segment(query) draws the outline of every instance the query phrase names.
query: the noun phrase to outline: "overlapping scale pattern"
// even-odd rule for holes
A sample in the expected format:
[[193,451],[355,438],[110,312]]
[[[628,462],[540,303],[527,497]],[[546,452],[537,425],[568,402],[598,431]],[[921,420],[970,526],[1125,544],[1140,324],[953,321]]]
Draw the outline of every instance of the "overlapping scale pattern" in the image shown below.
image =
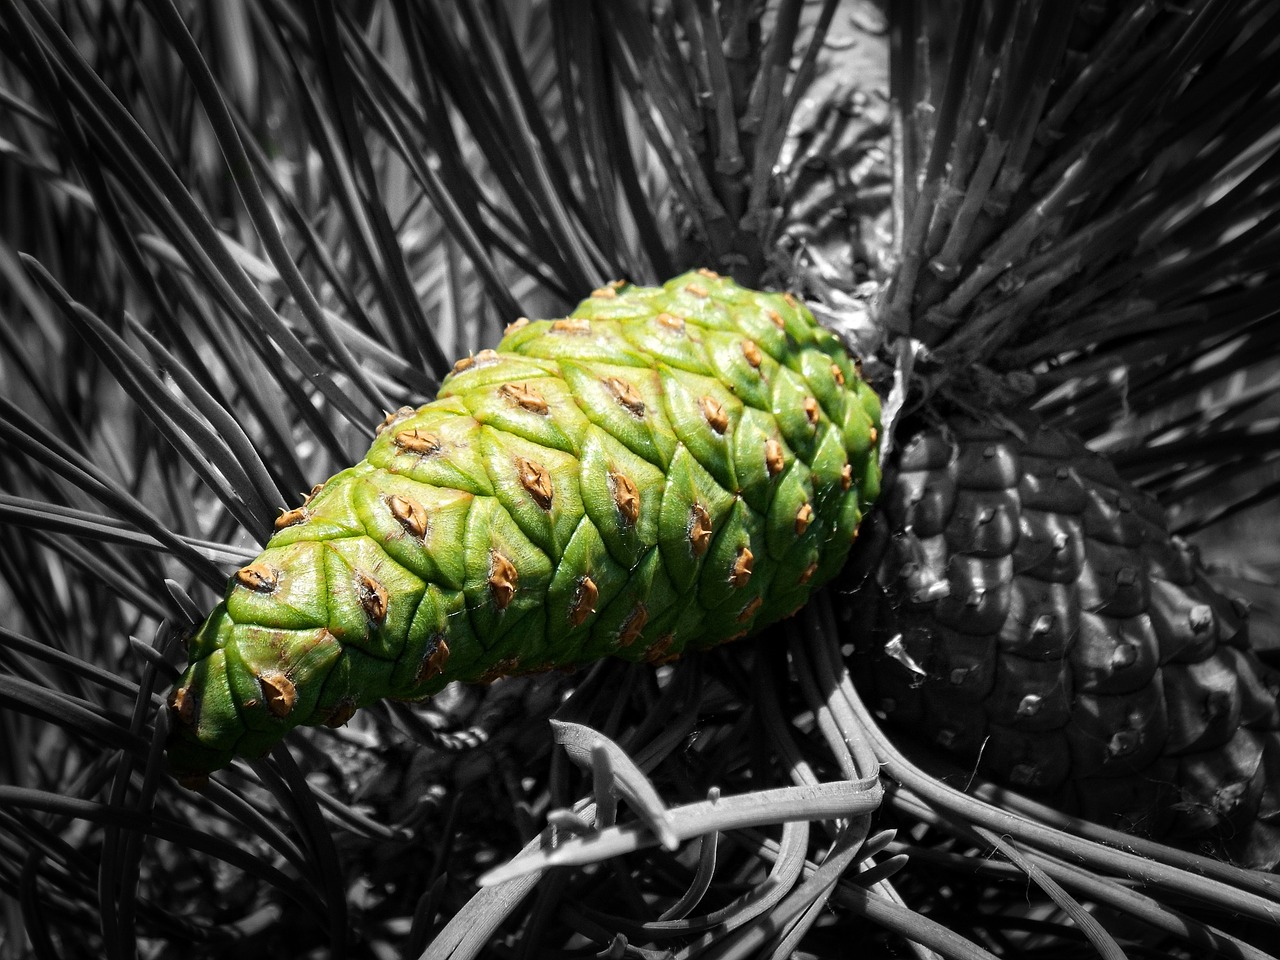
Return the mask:
[[1102,823],[1206,849],[1253,866],[1273,868],[1280,856],[1280,679],[1250,651],[1244,610],[1213,588],[1188,545],[1169,534],[1160,507],[1119,477],[1110,463],[1067,434],[1028,424],[1024,437],[992,426],[962,423],[918,433],[903,447],[896,468],[886,480],[877,526],[878,584],[865,586],[856,601],[869,606],[874,702],[892,724],[910,729],[993,779]]
[[566,319],[514,322],[499,346],[458,362],[433,403],[389,415],[365,459],[317,488],[303,506],[284,514],[262,556],[233,575],[225,599],[190,639],[190,665],[170,697],[176,721],[169,754],[173,770],[193,784],[237,755],[261,755],[297,724],[343,724],[357,708],[383,697],[422,698],[455,680],[470,681],[580,664],[608,655],[658,662],[742,636],[795,610],[840,568],[880,481],[876,454],[879,402],[838,340],[789,294],[757,293],[708,271],[696,271],[654,288],[618,285],[598,289]]

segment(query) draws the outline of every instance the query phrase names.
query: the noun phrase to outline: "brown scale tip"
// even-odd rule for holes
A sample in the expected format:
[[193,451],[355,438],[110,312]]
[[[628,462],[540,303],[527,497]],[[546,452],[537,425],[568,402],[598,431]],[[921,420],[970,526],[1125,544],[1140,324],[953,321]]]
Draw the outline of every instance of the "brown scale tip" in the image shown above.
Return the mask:
[[264,694],[264,698],[268,711],[275,717],[284,718],[292,711],[297,697],[296,687],[290,678],[282,672],[260,674],[258,680]]
[[629,647],[638,639],[648,622],[649,618],[647,608],[644,603],[636,603],[624,621],[619,633],[618,642],[621,647]]
[[441,442],[438,436],[415,427],[396,434],[393,438],[393,443],[402,450],[409,453],[425,456],[433,455],[439,452],[441,448]]
[[325,486],[325,482],[322,482],[315,484],[305,496],[303,505],[304,507],[309,506],[310,502],[322,491]]
[[501,386],[498,391],[500,396],[508,402],[530,412],[545,416],[550,411],[547,402],[541,393],[526,383],[513,384],[509,383]]
[[669,651],[675,640],[674,633],[669,632],[659,637],[647,651],[645,655],[646,662],[655,665],[659,665],[670,662],[678,658],[678,654],[670,656]]
[[616,377],[607,377],[602,382],[607,390],[613,395],[616,401],[633,415],[637,417],[643,417],[646,411],[645,403],[640,395],[633,385]]
[[423,659],[415,678],[415,683],[420,684],[443,673],[450,654],[449,648],[443,634],[437,634],[432,638],[434,645],[429,652]]
[[688,534],[693,554],[697,557],[704,555],[709,547],[712,535],[712,526],[711,519],[706,509],[701,504],[695,503],[691,506]]
[[255,562],[235,571],[234,578],[239,585],[258,592],[268,593],[274,591],[278,584],[281,575],[280,571],[261,562]]
[[521,484],[542,510],[550,510],[553,497],[553,489],[551,477],[547,469],[537,462],[519,456],[516,461]]
[[500,660],[494,664],[475,681],[480,684],[488,684],[505,677],[512,675],[519,669],[520,661],[519,656],[512,656]]
[[852,465],[847,463],[842,467],[841,478],[841,489],[846,491],[851,488],[853,479],[852,469]]
[[638,490],[634,482],[626,475],[620,472],[611,471],[608,476],[612,484],[614,501],[620,514],[628,526],[634,526],[638,520],[640,501]]
[[771,478],[775,477],[784,470],[785,463],[781,444],[775,438],[771,438],[766,441],[765,448],[765,459],[768,472]]
[[584,576],[579,580],[573,604],[569,614],[569,619],[572,626],[576,627],[581,625],[592,612],[594,612],[599,593],[597,585],[590,577]]
[[327,727],[336,728],[343,726],[354,716],[357,711],[355,701],[348,697],[344,697],[336,704],[322,722]]
[[785,323],[779,312],[771,309],[768,313],[769,319],[772,321],[774,325],[780,329],[785,329]]
[[784,302],[793,309],[798,308],[798,302],[795,296],[789,292],[784,292],[782,295]]
[[708,396],[702,396],[699,401],[705,418],[711,428],[718,434],[724,435],[728,426],[728,418],[723,406],[715,398]]
[[590,333],[590,321],[584,318],[567,318],[557,320],[552,323],[551,328],[553,332],[574,335],[581,335]]
[[426,534],[428,521],[426,511],[422,504],[412,498],[397,494],[391,494],[385,500],[392,515],[408,533],[421,540]]
[[697,273],[705,278],[715,280],[720,279],[720,275],[714,271],[708,268],[703,267],[697,269]]
[[810,563],[802,572],[797,581],[799,585],[807,585],[812,579],[818,569],[819,565],[816,561]]
[[795,520],[795,527],[797,535],[803,535],[809,527],[813,518],[813,510],[810,504],[806,502],[798,509]]
[[495,549],[491,554],[491,570],[488,582],[495,606],[500,611],[505,610],[511,602],[516,592],[518,583],[518,571],[510,560]]
[[758,369],[762,362],[762,355],[756,343],[751,340],[744,340],[742,343],[742,351],[746,359],[751,366]]
[[753,552],[746,546],[740,548],[733,564],[729,580],[731,586],[735,588],[741,588],[746,586],[750,580],[753,570]]
[[389,412],[385,415],[384,420],[378,426],[375,431],[376,435],[381,435],[385,430],[399,422],[403,421],[415,413],[415,408],[408,406],[402,406],[395,411]]
[[291,510],[284,511],[278,516],[274,522],[274,530],[280,530],[304,522],[308,515],[304,507],[299,507]]
[[504,330],[504,336],[509,335],[518,331],[529,325],[531,319],[522,316],[506,326]]
[[655,321],[658,325],[678,333],[683,333],[686,322],[681,318],[665,312],[661,312],[656,316]]
[[355,573],[355,584],[357,596],[367,617],[376,624],[382,624],[387,616],[389,603],[389,597],[387,589],[378,580],[358,569]]
[[687,292],[696,297],[705,298],[709,296],[708,290],[703,286],[697,283],[689,282],[684,288]]
[[196,699],[187,687],[178,687],[172,694],[169,703],[170,707],[178,719],[183,725],[190,726],[194,724],[196,708]]
[[876,444],[878,439],[878,432],[876,427],[872,426],[869,430],[869,440],[872,445]]
[[838,386],[844,387],[846,381],[845,376],[842,370],[838,364],[833,363],[830,368],[834,379]]
[[499,360],[500,356],[495,350],[486,348],[471,356],[465,357],[457,361],[453,367],[453,374],[459,374],[468,370],[491,365]]
[[599,299],[612,299],[617,297],[617,288],[612,286],[607,286],[592,290],[591,297]]
[[803,404],[803,408],[806,416],[810,424],[816,426],[819,420],[820,410],[816,398],[809,396],[804,399]]
[[756,596],[741,610],[737,617],[738,623],[744,623],[754,617],[763,604],[763,597]]

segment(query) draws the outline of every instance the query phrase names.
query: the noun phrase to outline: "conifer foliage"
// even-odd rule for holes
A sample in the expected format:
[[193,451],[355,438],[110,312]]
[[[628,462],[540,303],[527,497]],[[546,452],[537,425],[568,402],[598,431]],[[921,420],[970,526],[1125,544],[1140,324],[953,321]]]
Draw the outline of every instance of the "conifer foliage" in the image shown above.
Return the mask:
[[[1049,804],[1017,764],[961,762],[890,722],[862,656],[912,652],[865,592],[904,578],[869,537],[836,584],[757,637],[670,662],[592,664],[371,704],[344,725],[295,730],[264,757],[224,759],[199,792],[180,788],[165,758],[185,705],[174,698],[192,634],[315,484],[358,463],[393,412],[430,405],[455,361],[494,347],[519,316],[567,319],[575,304],[617,279],[648,288],[700,267],[771,297],[789,291],[862,362],[862,375],[884,406],[878,435],[889,482],[912,475],[912,437],[954,452],[924,472],[972,492],[954,466],[992,445],[1023,450],[1028,410],[1054,437],[1078,436],[1144,494],[1129,501],[1141,521],[1213,545],[1225,532],[1268,522],[1279,483],[1274,409],[1280,11],[1262,0],[0,0],[0,956],[1268,956],[1279,900],[1271,874],[1232,862],[1243,849],[1220,829],[1209,846],[1168,845]],[[1251,588],[1257,667],[1196,681],[1178,719],[1190,743],[1244,742],[1265,722],[1267,645],[1278,636],[1267,560],[1245,537],[1224,555],[1233,589]],[[1248,831],[1274,814],[1270,752],[1213,754],[1173,817]],[[1243,650],[1242,606],[1211,601],[1224,662]],[[519,482],[535,507],[552,466],[535,457]],[[1101,490],[1075,440],[1063,441],[1085,494]],[[567,615],[587,608],[581,569],[561,596]],[[378,586],[352,587],[357,614],[380,610]],[[381,501],[402,532],[416,527],[413,504]],[[516,583],[491,556],[490,598]],[[804,398],[774,416],[807,420]],[[890,608],[923,623],[900,593]]]

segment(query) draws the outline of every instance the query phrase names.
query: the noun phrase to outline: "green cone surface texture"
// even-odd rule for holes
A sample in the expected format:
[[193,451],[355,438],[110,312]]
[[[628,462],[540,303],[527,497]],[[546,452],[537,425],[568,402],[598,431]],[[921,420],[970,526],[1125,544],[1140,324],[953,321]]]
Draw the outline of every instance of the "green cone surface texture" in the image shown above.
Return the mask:
[[879,605],[862,590],[863,614],[872,619],[870,673],[875,689],[871,702],[888,718],[992,779],[1091,820],[1268,869],[1280,859],[1280,680],[1249,649],[1244,612],[1208,583],[1191,548],[1168,533],[1161,508],[1119,477],[1110,463],[1067,434],[1029,425],[1024,438],[991,426],[963,423],[918,433],[905,445],[886,485],[869,550],[884,549],[878,568]]
[[344,723],[357,708],[384,697],[422,699],[454,680],[474,681],[586,663],[607,655],[657,662],[741,636],[792,613],[840,568],[880,482],[876,454],[879,402],[838,340],[790,295],[753,292],[706,270],[651,288],[617,285],[597,290],[564,320],[513,323],[498,348],[458,362],[434,402],[388,416],[365,459],[318,487],[303,506],[284,514],[262,556],[232,576],[225,598],[190,640],[190,664],[169,698],[176,721],[168,755],[174,772],[193,784],[237,755],[262,756],[295,725]]

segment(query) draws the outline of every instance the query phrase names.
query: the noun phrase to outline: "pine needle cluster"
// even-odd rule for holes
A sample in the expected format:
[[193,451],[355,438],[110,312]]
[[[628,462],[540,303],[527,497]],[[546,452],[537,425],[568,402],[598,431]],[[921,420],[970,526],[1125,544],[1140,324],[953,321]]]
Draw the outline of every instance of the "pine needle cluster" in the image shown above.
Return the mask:
[[615,277],[651,284],[697,265],[800,295],[859,352],[886,400],[886,451],[898,424],[956,409],[992,416],[1026,407],[1086,438],[1167,508],[1175,531],[1198,537],[1234,588],[1254,594],[1254,644],[1280,641],[1268,538],[1240,533],[1271,522],[1280,476],[1274,402],[1280,194],[1280,10],[1260,0],[959,0],[943,3],[556,0],[549,2],[0,0],[0,956],[709,957],[859,955],[936,957],[1271,956],[1280,899],[1273,876],[1078,822],[1008,791],[910,759],[862,701],[846,663],[857,639],[847,596],[835,589],[758,639],[659,668],[605,661],[586,671],[450,689],[425,704],[379,704],[343,728],[302,731],[264,760],[238,761],[196,794],[166,773],[167,693],[185,657],[181,640],[304,491],[359,458],[384,413],[429,400],[454,359],[491,345],[516,316],[555,316]]

